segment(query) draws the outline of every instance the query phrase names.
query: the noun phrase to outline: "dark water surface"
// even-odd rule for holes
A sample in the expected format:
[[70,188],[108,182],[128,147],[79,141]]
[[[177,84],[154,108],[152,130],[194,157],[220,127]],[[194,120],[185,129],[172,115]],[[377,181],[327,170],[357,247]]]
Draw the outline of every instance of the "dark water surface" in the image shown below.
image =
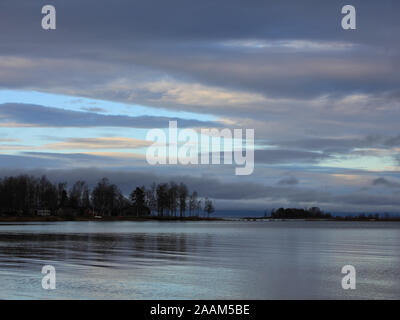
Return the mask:
[[[400,299],[400,223],[370,222],[318,222],[296,221],[261,222],[222,221],[218,222],[60,222],[38,223],[0,223],[0,299],[235,299]],[[341,268],[349,263],[357,269],[357,289],[344,291],[341,286]],[[40,271],[44,265],[54,265],[57,273],[57,289],[49,291],[42,289],[41,281],[43,276]]]

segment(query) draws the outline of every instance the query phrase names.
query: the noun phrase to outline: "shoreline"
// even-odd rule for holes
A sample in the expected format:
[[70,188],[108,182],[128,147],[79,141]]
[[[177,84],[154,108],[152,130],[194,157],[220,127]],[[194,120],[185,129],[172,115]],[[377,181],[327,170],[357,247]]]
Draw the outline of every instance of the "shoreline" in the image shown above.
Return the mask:
[[80,221],[85,222],[94,221],[98,222],[129,221],[135,221],[139,222],[142,221],[224,221],[227,219],[213,217],[209,218],[205,217],[136,217],[116,216],[112,216],[99,218],[89,217],[70,217],[48,216],[20,216],[16,217],[14,216],[12,217],[0,217],[0,222],[52,222],[75,221]]
[[354,217],[355,218],[348,217],[328,218],[324,219],[316,218],[278,218],[272,219],[274,218],[254,217],[243,217],[245,218],[241,218],[238,220],[247,221],[258,221],[256,220],[265,221],[304,221],[308,222],[313,221],[320,221],[341,222],[400,222],[400,218],[396,218],[376,219],[361,219]]
[[368,219],[347,218],[314,219],[275,219],[260,217],[244,217],[236,218],[228,217],[224,218],[220,217],[162,217],[154,216],[148,217],[144,216],[138,217],[116,216],[109,216],[100,218],[88,217],[71,217],[49,216],[14,216],[12,217],[0,217],[0,222],[55,222],[94,222],[92,221],[101,222],[105,222],[130,221],[134,222],[157,221],[167,221],[165,222],[178,221],[182,222],[189,221],[193,222],[200,221],[244,221],[251,222],[262,221],[267,222],[301,221],[312,222],[320,221],[339,222],[400,222],[400,219]]

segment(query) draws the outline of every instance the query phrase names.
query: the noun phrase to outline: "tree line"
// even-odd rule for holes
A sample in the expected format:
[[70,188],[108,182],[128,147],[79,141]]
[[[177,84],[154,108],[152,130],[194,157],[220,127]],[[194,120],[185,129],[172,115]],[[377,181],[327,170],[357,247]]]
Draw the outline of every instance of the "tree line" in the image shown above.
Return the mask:
[[332,219],[342,221],[382,221],[400,221],[400,217],[396,215],[392,216],[388,213],[379,214],[377,213],[371,214],[373,213],[367,214],[363,213],[356,215],[339,216],[335,216],[330,213],[326,213],[317,207],[313,207],[308,209],[288,208],[280,208],[276,210],[274,209],[271,210],[270,216],[268,216],[267,209],[264,213],[264,218],[281,219]]
[[271,214],[271,218],[276,219],[329,219],[333,216],[329,213],[324,213],[320,208],[316,207],[313,207],[309,209],[285,208],[279,208],[278,210],[272,209]]
[[80,180],[76,182],[69,189],[66,182],[52,183],[45,175],[40,178],[24,175],[14,177],[6,177],[0,180],[0,215],[33,215],[44,212],[54,215],[66,216],[73,215],[78,216],[90,215],[113,216],[142,216],[153,215],[161,217],[175,217],[198,216],[202,214],[210,215],[215,211],[213,203],[210,199],[200,197],[196,191],[190,192],[186,184],[172,181],[168,183],[154,183],[149,187],[142,186],[134,188],[129,196],[125,196],[116,185],[111,183],[107,178],[101,179],[95,187],[91,190],[86,182]]

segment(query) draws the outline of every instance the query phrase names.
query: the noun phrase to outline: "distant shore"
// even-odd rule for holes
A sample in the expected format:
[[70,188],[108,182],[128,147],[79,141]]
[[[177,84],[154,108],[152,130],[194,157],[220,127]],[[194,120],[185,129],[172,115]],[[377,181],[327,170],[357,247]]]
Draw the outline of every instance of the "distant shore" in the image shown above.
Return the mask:
[[255,221],[259,220],[264,221],[329,221],[336,222],[340,221],[345,222],[349,221],[362,222],[400,222],[400,218],[395,217],[391,218],[387,218],[371,219],[366,218],[350,217],[346,216],[346,217],[321,218],[279,218],[257,217],[247,217],[239,218],[240,220],[245,221]]
[[340,217],[325,219],[313,219],[283,218],[277,219],[265,217],[242,217],[232,218],[228,217],[224,218],[220,217],[174,217],[168,216],[164,217],[152,216],[142,216],[138,217],[128,216],[105,216],[100,218],[90,217],[72,217],[50,216],[14,216],[10,217],[0,217],[0,222],[48,222],[81,221],[83,222],[88,221],[106,222],[119,221],[133,221],[137,222],[146,221],[250,221],[310,221],[318,221],[345,222],[349,221],[358,222],[400,222],[400,218],[374,219],[360,219],[356,217]]
[[148,216],[150,217],[143,216],[139,217],[117,216],[105,216],[100,218],[90,217],[71,217],[49,216],[14,216],[10,217],[0,217],[0,222],[51,222],[74,221],[133,221],[222,221],[226,219],[221,218],[209,217],[211,218],[203,217],[174,217],[166,216],[168,217]]

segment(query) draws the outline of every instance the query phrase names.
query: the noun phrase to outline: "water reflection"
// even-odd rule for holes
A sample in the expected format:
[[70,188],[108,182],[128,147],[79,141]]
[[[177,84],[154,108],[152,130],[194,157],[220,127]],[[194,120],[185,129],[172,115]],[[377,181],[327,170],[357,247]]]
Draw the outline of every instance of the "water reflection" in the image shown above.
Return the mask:
[[[308,299],[329,298],[400,298],[400,279],[398,275],[400,260],[400,226],[382,223],[373,224],[314,222],[251,223],[245,222],[178,223],[132,222],[112,223],[63,222],[37,224],[33,223],[0,225],[0,298],[131,299],[250,299],[301,298]],[[341,289],[341,267],[346,264],[354,264],[360,275],[356,292],[346,292]],[[57,268],[57,291],[47,292],[41,288],[41,266],[51,264]]]
[[[116,263],[117,268],[132,267],[139,262],[151,264],[169,262],[182,263],[196,252],[199,245],[205,248],[212,248],[210,237],[199,239],[195,236],[190,236],[184,233],[180,234],[169,233],[165,234],[127,234],[123,233],[107,234],[57,234],[45,233],[41,234],[21,233],[14,234],[8,233],[0,233],[0,263],[14,262],[21,264],[42,263],[38,260],[61,261],[72,263],[107,267]],[[13,267],[5,263],[4,267]]]

